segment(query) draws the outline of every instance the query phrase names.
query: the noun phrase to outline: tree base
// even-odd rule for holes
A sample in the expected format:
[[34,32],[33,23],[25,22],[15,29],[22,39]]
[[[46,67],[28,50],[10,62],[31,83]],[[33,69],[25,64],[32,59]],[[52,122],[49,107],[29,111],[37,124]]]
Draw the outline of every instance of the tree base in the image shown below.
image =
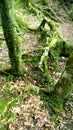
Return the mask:
[[16,72],[11,68],[10,68],[0,71],[0,74],[7,75],[7,76],[10,75],[19,76],[23,76],[26,72],[27,74],[27,72],[24,68],[22,73]]

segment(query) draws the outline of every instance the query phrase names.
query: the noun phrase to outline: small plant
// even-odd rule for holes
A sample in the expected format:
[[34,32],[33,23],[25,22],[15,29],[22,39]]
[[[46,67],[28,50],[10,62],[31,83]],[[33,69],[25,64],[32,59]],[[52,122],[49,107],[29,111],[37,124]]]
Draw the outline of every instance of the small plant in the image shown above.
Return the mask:
[[[14,106],[15,102],[16,99],[14,99],[10,101],[6,101],[5,105],[4,103],[3,106],[5,108],[1,111],[0,116],[0,128],[1,130],[5,130],[9,129],[9,124],[12,123],[15,117],[15,113],[13,112],[11,112],[11,107]],[[3,99],[3,102],[5,102],[5,99]],[[2,105],[2,104],[1,103],[1,105]]]
[[2,89],[3,94],[7,94],[6,93],[11,95],[12,94],[14,93],[10,90],[11,86],[12,85],[8,84],[3,88],[3,91]]
[[17,99],[21,106],[23,104],[24,98],[22,95],[19,95],[17,98]]
[[6,76],[8,77],[6,78],[8,82],[11,81],[13,81],[13,75],[9,74],[11,75]]
[[25,92],[26,92],[28,96],[32,95],[40,93],[39,92],[39,88],[38,87],[33,85],[34,84],[30,84],[26,89],[25,87]]
[[70,17],[73,21],[73,3],[70,8],[69,15],[70,13]]
[[67,98],[69,102],[73,102],[73,94],[72,93],[67,97],[69,98]]

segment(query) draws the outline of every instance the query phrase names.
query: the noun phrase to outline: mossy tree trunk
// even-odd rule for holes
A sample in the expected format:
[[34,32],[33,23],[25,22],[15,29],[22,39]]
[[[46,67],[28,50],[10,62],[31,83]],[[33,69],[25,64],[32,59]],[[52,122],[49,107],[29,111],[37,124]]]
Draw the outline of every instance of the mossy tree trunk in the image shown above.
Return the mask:
[[22,75],[23,74],[22,59],[22,58],[21,43],[18,37],[16,30],[16,26],[17,26],[14,16],[14,0],[2,0],[0,1],[1,13],[1,17],[3,30],[7,45],[9,53],[9,55],[11,62],[11,68],[13,73],[18,75]]
[[51,100],[54,110],[58,111],[59,112],[63,112],[63,108],[64,98],[65,100],[72,91],[73,89],[73,51],[70,55],[65,68],[64,72],[62,74],[60,79],[55,86],[54,92],[51,94]]

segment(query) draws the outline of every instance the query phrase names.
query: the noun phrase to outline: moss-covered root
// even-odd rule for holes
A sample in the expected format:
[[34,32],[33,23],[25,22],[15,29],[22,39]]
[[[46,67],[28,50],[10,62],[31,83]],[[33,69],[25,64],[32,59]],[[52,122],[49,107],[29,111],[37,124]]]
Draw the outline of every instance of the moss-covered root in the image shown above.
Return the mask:
[[55,90],[54,91],[51,95],[51,100],[53,108],[56,112],[63,112],[63,108],[64,98],[65,100],[72,91],[73,89],[73,51],[70,55],[65,68],[64,72],[62,74],[60,79],[55,86]]

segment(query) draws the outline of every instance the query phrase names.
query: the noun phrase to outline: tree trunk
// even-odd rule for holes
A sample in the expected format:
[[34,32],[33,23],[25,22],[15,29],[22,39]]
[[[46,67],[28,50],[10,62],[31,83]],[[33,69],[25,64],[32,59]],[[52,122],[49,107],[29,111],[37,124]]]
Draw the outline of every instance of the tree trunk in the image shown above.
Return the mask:
[[73,89],[73,51],[70,55],[65,68],[64,72],[62,74],[60,79],[55,86],[55,90],[54,91],[51,95],[51,100],[54,110],[58,112],[63,112],[63,106],[64,98],[65,100],[72,91]]
[[0,1],[1,11],[1,17],[3,30],[7,45],[9,53],[9,55],[11,63],[12,72],[18,75],[22,75],[23,74],[22,59],[22,58],[21,43],[18,37],[16,30],[16,22],[14,18],[14,0],[2,0]]

